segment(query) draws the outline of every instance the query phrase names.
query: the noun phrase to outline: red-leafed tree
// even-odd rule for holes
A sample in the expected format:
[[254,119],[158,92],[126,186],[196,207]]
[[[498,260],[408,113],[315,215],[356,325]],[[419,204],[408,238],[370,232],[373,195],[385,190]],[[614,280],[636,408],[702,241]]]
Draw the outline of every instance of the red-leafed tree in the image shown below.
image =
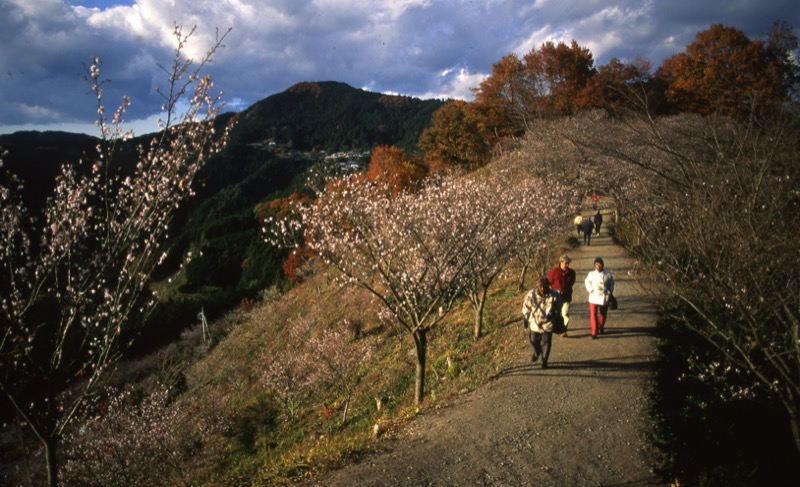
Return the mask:
[[629,62],[623,62],[615,58],[608,63],[599,67],[596,74],[588,82],[586,92],[586,100],[591,107],[604,109],[611,113],[618,114],[632,110],[642,111],[646,110],[652,113],[664,113],[664,93],[660,83],[653,77],[650,60],[642,57],[637,57]]
[[532,107],[535,112],[543,115],[572,114],[583,108],[591,105],[586,89],[589,81],[596,72],[592,55],[588,48],[580,47],[574,39],[571,44],[546,42],[538,49],[534,49],[524,56],[525,69],[528,81],[535,91],[536,99]]
[[404,150],[395,146],[380,145],[372,151],[371,159],[366,172],[366,179],[371,182],[387,184],[393,194],[409,189],[414,183],[425,177],[425,168],[411,161],[406,155]]
[[313,273],[313,264],[317,258],[316,253],[307,247],[303,246],[292,250],[283,263],[282,268],[285,276],[292,282],[299,282],[306,278],[309,274]]
[[473,103],[465,102],[458,99],[447,103],[434,112],[430,126],[424,130],[419,139],[419,145],[425,152],[425,162],[432,171],[453,166],[465,168],[472,168],[482,165],[487,161],[492,149],[490,141],[491,137],[486,130],[486,122],[483,116]]
[[525,74],[525,68],[522,62],[514,53],[505,56],[492,66],[492,74],[483,81],[478,88],[474,89],[475,95],[474,103],[485,119],[486,133],[492,137],[492,145],[500,140],[521,135],[529,127],[530,111],[529,107],[536,92],[534,87],[529,84]]
[[[309,205],[312,200],[310,196],[295,192],[285,197],[273,199],[256,207],[256,215],[263,228],[272,222],[299,219],[299,208],[303,205]],[[296,243],[284,261],[282,268],[284,273],[291,281],[296,282],[303,279],[307,273],[312,272],[309,268],[316,258],[316,254],[302,244],[302,235],[293,235],[290,240]]]
[[[769,46],[758,40],[751,40],[738,28],[716,24],[697,34],[695,42],[689,45],[684,52],[671,57],[664,61],[657,75],[668,83],[667,98],[681,110],[705,114],[712,113],[739,114],[762,111],[787,99],[788,95],[787,73],[791,72],[791,64],[785,53],[792,45],[792,35],[782,37],[777,32]],[[795,36],[793,43],[796,49],[797,41]]]

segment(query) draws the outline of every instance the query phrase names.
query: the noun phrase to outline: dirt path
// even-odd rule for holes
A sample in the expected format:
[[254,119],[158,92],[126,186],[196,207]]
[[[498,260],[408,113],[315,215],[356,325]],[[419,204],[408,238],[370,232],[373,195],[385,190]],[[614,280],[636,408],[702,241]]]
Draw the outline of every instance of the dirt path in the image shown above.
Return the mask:
[[[591,245],[575,249],[570,253],[577,276],[569,338],[554,336],[548,370],[530,362],[531,348],[523,336],[523,330],[509,327],[507,333],[520,333],[518,358],[513,365],[503,370],[487,385],[465,396],[450,407],[428,413],[415,421],[385,453],[366,457],[359,463],[331,473],[313,485],[325,486],[664,486],[651,471],[646,438],[647,422],[644,415],[649,375],[654,358],[656,307],[627,275],[633,264],[621,247],[613,244],[603,227],[600,237],[593,237]],[[615,277],[619,309],[609,313],[605,334],[593,341],[590,336],[584,279],[596,256],[601,256]]]

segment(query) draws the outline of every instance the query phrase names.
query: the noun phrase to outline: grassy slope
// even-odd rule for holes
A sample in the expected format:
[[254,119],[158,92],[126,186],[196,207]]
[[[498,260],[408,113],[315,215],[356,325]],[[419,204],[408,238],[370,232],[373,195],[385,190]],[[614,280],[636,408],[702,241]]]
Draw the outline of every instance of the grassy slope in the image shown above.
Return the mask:
[[[380,448],[382,440],[390,437],[412,418],[482,384],[505,365],[513,350],[519,347],[520,335],[517,331],[521,293],[516,290],[517,270],[513,269],[497,280],[486,307],[483,338],[475,342],[472,337],[474,312],[466,301],[429,335],[426,399],[419,409],[413,403],[415,354],[413,343],[409,336],[396,333],[379,322],[377,305],[363,290],[342,288],[327,274],[320,275],[276,298],[255,306],[252,310],[235,312],[211,327],[216,334],[228,329],[220,343],[185,371],[189,388],[183,398],[190,404],[202,403],[209,414],[221,414],[231,419],[231,430],[226,436],[218,436],[205,451],[209,456],[223,453],[224,458],[206,458],[205,469],[197,471],[197,480],[216,479],[225,483],[275,484],[336,465],[363,451]],[[259,373],[267,364],[264,358],[293,345],[288,342],[287,323],[312,317],[323,326],[347,320],[360,330],[360,335],[372,337],[379,343],[371,359],[359,368],[360,381],[351,402],[348,422],[342,427],[341,417],[345,401],[331,389],[324,389],[303,400],[296,416],[291,420],[269,396],[259,380]],[[382,432],[377,437],[372,433],[377,424]],[[384,405],[379,412],[376,401],[379,397]]]

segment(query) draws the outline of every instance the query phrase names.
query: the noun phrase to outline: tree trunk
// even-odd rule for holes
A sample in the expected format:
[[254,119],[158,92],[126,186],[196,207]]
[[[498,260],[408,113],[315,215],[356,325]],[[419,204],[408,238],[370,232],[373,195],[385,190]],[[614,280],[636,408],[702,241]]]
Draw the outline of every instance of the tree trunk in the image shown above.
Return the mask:
[[416,375],[415,394],[415,404],[417,405],[421,404],[424,394],[425,373],[426,363],[427,335],[427,329],[421,329],[415,331],[413,335],[415,343],[417,355]]
[[476,340],[480,339],[482,335],[483,315],[485,307],[486,297],[487,292],[486,292],[485,288],[476,301],[474,306],[475,314],[475,318],[474,339]]
[[527,272],[528,268],[528,264],[523,264],[518,285],[518,290],[521,291],[525,290],[525,279]]
[[47,437],[44,441],[45,455],[47,474],[47,483],[48,487],[57,487],[58,483],[57,470],[57,439],[52,437]]
[[789,411],[791,429],[796,448],[799,453],[800,451],[800,421],[795,411]]
[[342,423],[342,429],[346,425],[348,417],[349,407],[349,397],[345,402],[344,410],[343,414]]

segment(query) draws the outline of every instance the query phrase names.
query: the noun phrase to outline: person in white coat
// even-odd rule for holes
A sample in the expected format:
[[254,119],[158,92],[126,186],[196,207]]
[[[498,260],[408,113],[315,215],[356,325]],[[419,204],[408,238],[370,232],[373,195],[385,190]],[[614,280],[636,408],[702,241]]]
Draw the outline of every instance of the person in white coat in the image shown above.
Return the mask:
[[611,272],[605,269],[603,258],[597,257],[594,261],[594,270],[589,272],[585,280],[585,286],[588,293],[588,299],[589,305],[591,334],[593,339],[597,338],[598,334],[603,334],[608,310],[608,300],[614,289],[614,280]]

